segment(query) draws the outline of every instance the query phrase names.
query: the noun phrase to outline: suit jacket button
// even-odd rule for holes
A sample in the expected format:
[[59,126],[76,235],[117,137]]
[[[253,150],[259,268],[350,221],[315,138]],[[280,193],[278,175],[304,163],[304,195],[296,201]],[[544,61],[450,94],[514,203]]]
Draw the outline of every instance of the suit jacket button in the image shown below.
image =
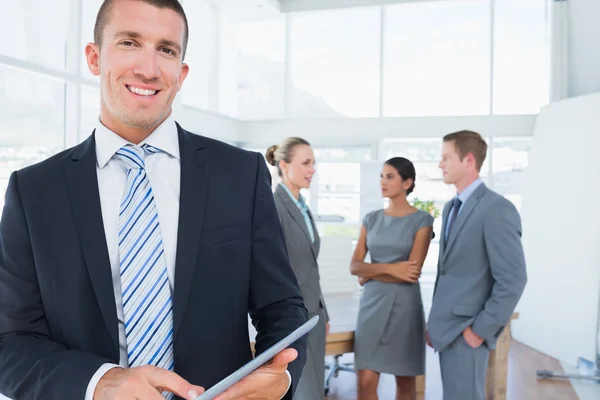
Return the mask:
[[446,273],[446,271],[441,271],[441,275],[445,275]]

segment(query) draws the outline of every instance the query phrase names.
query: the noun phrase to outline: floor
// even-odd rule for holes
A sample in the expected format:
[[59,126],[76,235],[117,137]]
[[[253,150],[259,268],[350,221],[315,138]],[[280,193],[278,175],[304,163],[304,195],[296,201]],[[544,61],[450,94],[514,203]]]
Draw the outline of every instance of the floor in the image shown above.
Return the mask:
[[[569,380],[539,380],[536,375],[536,369],[547,369],[559,372],[565,371],[561,363],[520,343],[512,340],[509,356],[508,389],[507,400],[588,400],[600,398],[600,385],[593,382],[576,383],[578,394]],[[325,295],[329,313],[332,317],[332,331],[343,331],[353,329],[357,311],[360,293],[350,293]],[[427,357],[426,382],[426,391],[424,396],[420,396],[419,399],[442,399],[442,391],[438,360],[432,349],[428,349]],[[354,373],[340,372],[337,378],[333,379],[327,400],[356,400],[356,385]],[[395,399],[395,385],[393,377],[383,375],[380,382],[378,394],[381,400]],[[352,354],[346,354],[339,361],[351,363],[353,358]],[[426,313],[429,307],[425,304]],[[583,390],[578,389],[583,386]]]

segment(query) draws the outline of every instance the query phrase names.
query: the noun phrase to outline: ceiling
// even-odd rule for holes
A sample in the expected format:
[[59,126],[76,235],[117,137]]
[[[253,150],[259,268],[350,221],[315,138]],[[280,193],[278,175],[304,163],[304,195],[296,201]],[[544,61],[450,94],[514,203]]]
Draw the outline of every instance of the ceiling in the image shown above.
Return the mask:
[[281,5],[279,0],[208,0],[208,1],[236,19],[241,20],[259,18],[279,14],[281,11]]
[[207,0],[238,20],[244,20],[259,19],[283,13],[343,8],[351,7],[372,6],[423,1],[440,1],[438,0]]

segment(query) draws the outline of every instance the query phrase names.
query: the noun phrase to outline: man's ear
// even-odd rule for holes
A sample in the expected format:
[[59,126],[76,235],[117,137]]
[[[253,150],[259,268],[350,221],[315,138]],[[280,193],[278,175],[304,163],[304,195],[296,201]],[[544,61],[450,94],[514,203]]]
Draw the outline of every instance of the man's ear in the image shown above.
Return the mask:
[[99,63],[100,55],[100,49],[98,45],[90,42],[86,45],[85,50],[85,54],[88,67],[91,73],[95,76],[100,76],[100,67]]
[[189,72],[189,68],[188,64],[184,63],[183,62],[181,69],[180,78],[179,76],[178,85],[177,91],[179,92],[183,84],[183,83],[187,76]]

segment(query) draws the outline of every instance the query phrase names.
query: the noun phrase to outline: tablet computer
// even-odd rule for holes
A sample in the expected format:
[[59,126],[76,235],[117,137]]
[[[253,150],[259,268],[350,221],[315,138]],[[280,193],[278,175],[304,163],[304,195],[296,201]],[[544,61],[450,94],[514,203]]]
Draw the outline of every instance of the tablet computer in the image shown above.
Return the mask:
[[286,337],[249,362],[233,373],[218,383],[196,398],[195,400],[213,400],[216,396],[220,394],[252,372],[267,362],[280,352],[287,348],[315,327],[319,319],[319,315],[313,317]]

